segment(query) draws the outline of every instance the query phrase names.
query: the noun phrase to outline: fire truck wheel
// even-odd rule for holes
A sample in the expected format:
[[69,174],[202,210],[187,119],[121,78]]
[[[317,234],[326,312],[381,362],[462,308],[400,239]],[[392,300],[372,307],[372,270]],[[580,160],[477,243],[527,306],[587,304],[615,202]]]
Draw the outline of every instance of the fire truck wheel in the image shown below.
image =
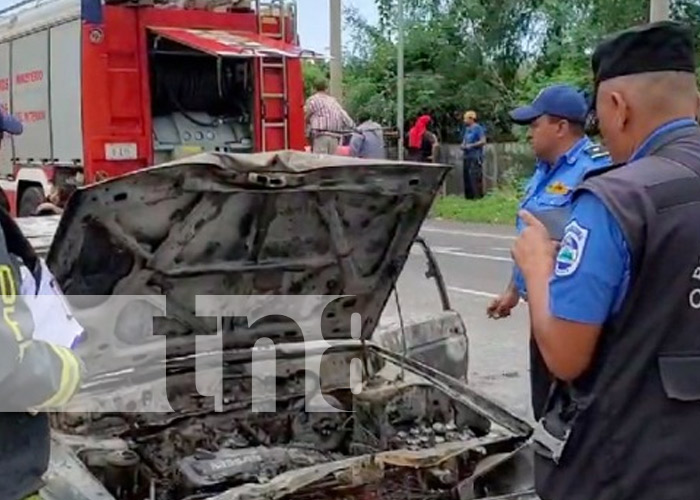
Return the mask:
[[18,217],[30,216],[34,214],[39,205],[45,201],[45,197],[42,188],[35,186],[30,186],[23,191],[18,208]]

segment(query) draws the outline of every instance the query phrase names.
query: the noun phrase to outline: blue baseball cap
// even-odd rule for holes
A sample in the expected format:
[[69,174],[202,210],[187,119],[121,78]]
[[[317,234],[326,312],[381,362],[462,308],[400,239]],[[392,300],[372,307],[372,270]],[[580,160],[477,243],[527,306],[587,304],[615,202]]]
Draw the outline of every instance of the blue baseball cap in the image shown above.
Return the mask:
[[13,135],[18,135],[22,134],[23,130],[23,126],[19,119],[12,115],[0,109],[0,132],[4,132]]
[[577,89],[569,85],[560,84],[549,86],[541,91],[531,104],[513,110],[510,114],[511,120],[517,124],[526,125],[531,123],[541,116],[548,115],[565,119],[574,122],[582,124],[586,122],[588,111],[588,104],[584,95]]

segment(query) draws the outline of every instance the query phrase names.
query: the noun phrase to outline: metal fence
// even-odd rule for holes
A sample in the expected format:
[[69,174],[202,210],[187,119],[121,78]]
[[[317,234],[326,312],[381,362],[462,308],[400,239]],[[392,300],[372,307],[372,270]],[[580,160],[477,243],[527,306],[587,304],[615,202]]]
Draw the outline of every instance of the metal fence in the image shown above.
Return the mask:
[[[486,192],[510,182],[515,179],[531,174],[534,169],[535,158],[530,146],[524,143],[511,142],[486,144],[483,171],[483,187]],[[463,153],[459,144],[441,144],[436,162],[453,165],[453,169],[448,175],[442,190],[443,194],[451,194],[462,195],[464,191],[462,171]],[[396,159],[398,155],[395,137],[388,136],[386,142],[388,159]]]
[[[486,192],[513,180],[529,174],[533,171],[535,161],[534,156],[529,145],[520,143],[489,143],[485,148],[483,171],[483,188]],[[462,173],[463,153],[459,145],[453,144],[441,144],[438,162],[453,165],[453,169],[447,177],[443,191],[444,194],[463,194],[464,190]]]

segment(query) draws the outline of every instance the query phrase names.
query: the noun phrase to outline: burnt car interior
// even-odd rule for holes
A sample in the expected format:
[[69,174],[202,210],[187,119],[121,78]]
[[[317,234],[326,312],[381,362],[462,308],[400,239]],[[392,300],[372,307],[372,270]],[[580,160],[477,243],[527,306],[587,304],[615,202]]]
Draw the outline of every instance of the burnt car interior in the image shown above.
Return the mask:
[[[282,473],[323,465],[335,466],[351,458],[356,458],[356,478],[343,477],[344,469],[306,484],[300,479],[298,489],[285,498],[366,498],[370,492],[381,494],[380,498],[398,498],[401,493],[424,494],[418,498],[453,498],[451,491],[473,475],[480,463],[489,455],[513,445],[504,432],[493,429],[488,419],[430,385],[407,382],[387,382],[378,377],[372,380],[377,385],[358,397],[343,389],[323,394],[326,401],[344,412],[330,413],[306,412],[302,397],[277,402],[277,411],[271,414],[251,413],[249,408],[231,409],[219,414],[203,407],[197,412],[183,410],[180,418],[168,425],[158,422],[137,424],[126,419],[100,419],[90,423],[62,422],[62,427],[72,433],[89,432],[93,437],[98,429],[118,437],[118,443],[112,437],[81,450],[77,456],[98,481],[117,499],[132,500],[147,498],[167,500],[202,498],[214,498],[232,488],[267,484]],[[477,498],[484,498],[492,484],[472,484]]]
[[[447,171],[446,167],[366,161],[287,152],[255,155],[203,154],[79,189],[68,203],[46,259],[87,334],[77,349],[91,374],[70,407],[52,415],[53,439],[51,464],[42,493],[46,499],[104,500],[287,499],[435,499],[528,498],[527,468],[517,465],[531,431],[528,425],[457,379],[418,359],[372,343],[372,335],[415,241],[427,251],[428,277],[436,279],[445,315],[453,313],[435,260],[417,232]],[[258,321],[234,315],[218,318],[196,315],[196,296],[302,296]],[[318,320],[323,337],[309,339],[303,328]],[[336,296],[321,307],[305,296]],[[194,337],[210,339],[210,349],[201,351]],[[318,361],[319,371],[309,370],[309,359]],[[401,320],[402,339],[411,327]],[[255,371],[264,362],[269,371]],[[163,295],[168,303],[150,298]]]

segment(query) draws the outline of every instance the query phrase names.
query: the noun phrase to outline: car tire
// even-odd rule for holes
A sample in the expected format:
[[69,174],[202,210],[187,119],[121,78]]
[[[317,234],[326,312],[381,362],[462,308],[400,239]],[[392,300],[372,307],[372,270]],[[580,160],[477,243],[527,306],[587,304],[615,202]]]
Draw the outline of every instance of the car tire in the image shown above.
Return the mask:
[[23,191],[18,208],[18,216],[21,217],[30,216],[34,215],[36,210],[45,200],[43,189],[37,186],[30,186]]

